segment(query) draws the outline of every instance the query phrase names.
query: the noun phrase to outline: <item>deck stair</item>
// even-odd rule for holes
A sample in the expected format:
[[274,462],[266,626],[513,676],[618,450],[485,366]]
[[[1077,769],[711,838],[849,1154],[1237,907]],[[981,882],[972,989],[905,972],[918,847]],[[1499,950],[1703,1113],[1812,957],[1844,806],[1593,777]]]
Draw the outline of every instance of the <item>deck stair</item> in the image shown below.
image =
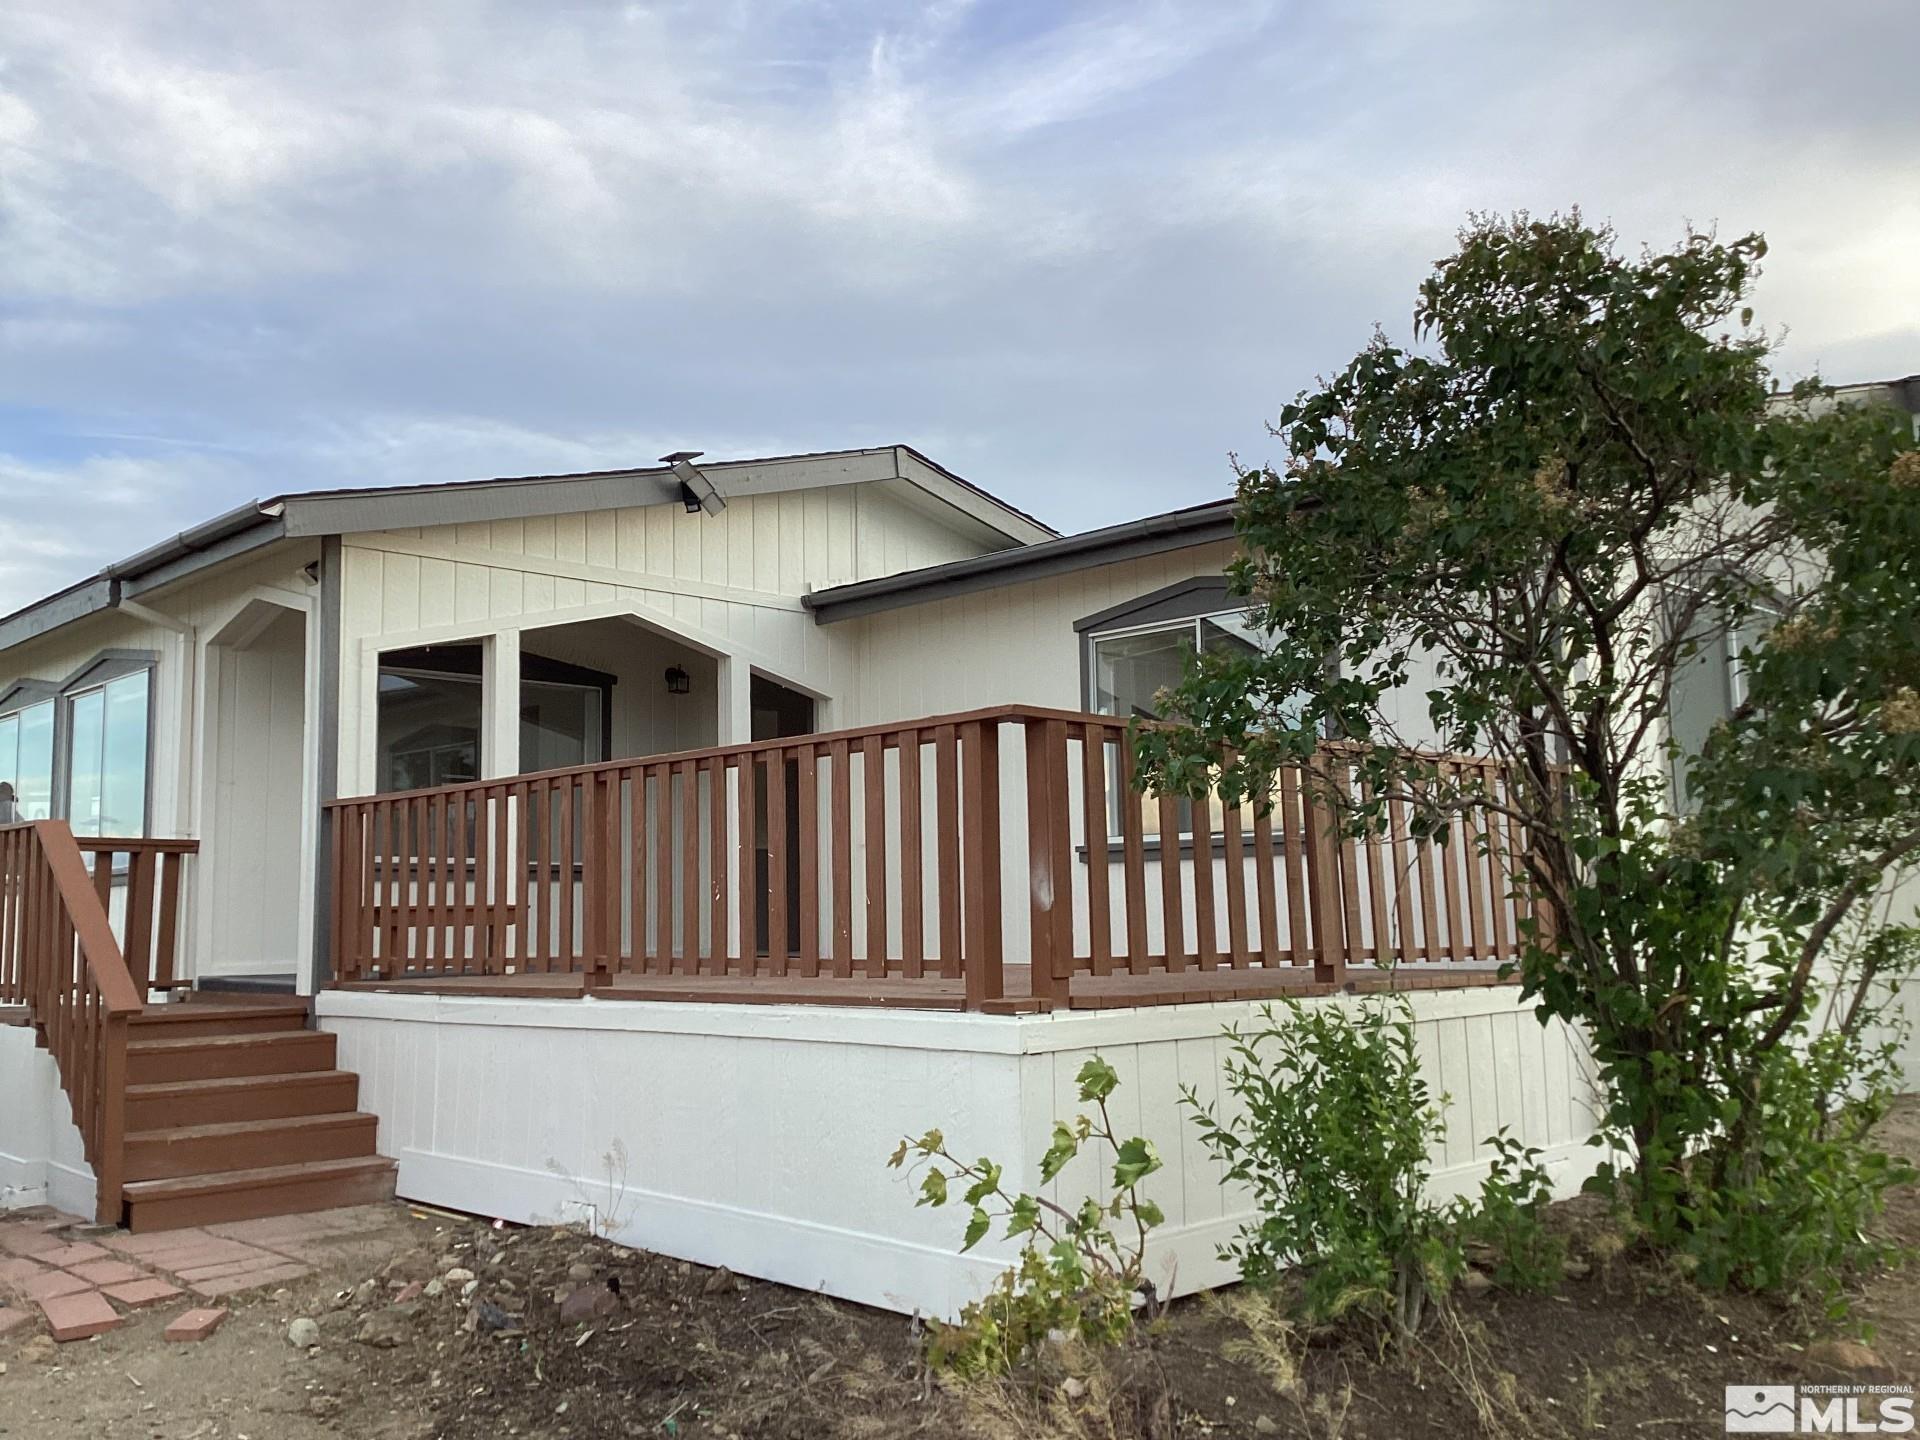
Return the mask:
[[336,1067],[335,1036],[311,1029],[305,1002],[244,1000],[223,996],[149,1008],[130,1019],[126,1056],[126,1122],[122,1197],[125,1223],[134,1233],[318,1210],[391,1198],[394,1185],[394,1163],[376,1154],[376,1117],[357,1110],[358,1078]]

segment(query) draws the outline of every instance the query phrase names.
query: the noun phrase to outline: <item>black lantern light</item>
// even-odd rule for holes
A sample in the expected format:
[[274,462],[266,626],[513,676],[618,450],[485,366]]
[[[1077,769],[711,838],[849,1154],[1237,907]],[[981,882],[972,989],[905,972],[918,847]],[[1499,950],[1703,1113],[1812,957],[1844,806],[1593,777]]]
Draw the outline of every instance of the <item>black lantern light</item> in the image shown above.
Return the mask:
[[691,686],[691,676],[686,669],[676,664],[667,669],[664,677],[669,694],[678,695],[689,693]]

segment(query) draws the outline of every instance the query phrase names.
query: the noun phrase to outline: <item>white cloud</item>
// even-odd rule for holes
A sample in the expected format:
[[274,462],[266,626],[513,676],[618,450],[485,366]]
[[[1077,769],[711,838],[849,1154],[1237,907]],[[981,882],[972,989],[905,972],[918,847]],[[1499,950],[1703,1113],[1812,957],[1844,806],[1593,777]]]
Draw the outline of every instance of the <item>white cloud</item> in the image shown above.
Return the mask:
[[1226,450],[1261,451],[1264,419],[1303,382],[1342,363],[1376,320],[1404,328],[1416,285],[1469,209],[1582,207],[1633,242],[1671,243],[1687,220],[1770,235],[1760,318],[1791,333],[1782,364],[1848,378],[1920,370],[1919,214],[1906,103],[1920,14],[1906,2],[1811,11],[1777,0],[1730,8],[1636,0],[1607,13],[1502,3],[1286,5],[1279,0],[938,0],[692,0],[556,7],[483,0],[257,6],[225,0],[12,0],[0,49],[0,426],[0,496],[12,552],[0,555],[0,610],[252,495],[297,488],[626,465],[686,445],[719,454],[911,440],[1055,522],[1090,525],[1222,492]]

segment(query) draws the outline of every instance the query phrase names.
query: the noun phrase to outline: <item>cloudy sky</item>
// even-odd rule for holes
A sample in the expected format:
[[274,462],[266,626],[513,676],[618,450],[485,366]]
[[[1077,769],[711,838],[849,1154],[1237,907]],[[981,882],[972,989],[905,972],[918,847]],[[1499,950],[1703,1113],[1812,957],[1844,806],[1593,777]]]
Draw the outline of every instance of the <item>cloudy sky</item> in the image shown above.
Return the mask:
[[1671,243],[1688,223],[1766,232],[1774,249],[1758,297],[1762,322],[1789,330],[1782,368],[1848,381],[1920,371],[1920,167],[1912,106],[1920,5],[1888,3],[1615,3],[1054,3],[1050,0],[703,0],[623,5],[583,0],[0,1],[0,611],[251,497],[313,486],[429,481],[643,463],[681,446],[723,457],[906,441],[1067,530],[1224,494],[1228,451],[1268,455],[1264,424],[1297,389],[1350,356],[1378,322],[1404,335],[1415,287],[1468,211],[1579,206],[1633,242]]

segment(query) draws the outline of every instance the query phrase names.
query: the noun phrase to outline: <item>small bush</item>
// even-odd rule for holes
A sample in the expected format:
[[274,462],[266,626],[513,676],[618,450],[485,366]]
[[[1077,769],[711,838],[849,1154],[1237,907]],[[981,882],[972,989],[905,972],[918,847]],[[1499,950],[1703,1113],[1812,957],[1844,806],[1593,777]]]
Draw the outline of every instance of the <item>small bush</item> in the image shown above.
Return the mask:
[[1300,1273],[1302,1318],[1319,1325],[1361,1316],[1384,1323],[1403,1338],[1418,1329],[1430,1296],[1444,1294],[1464,1267],[1462,1244],[1447,1212],[1428,1201],[1429,1147],[1442,1128],[1419,1068],[1406,1004],[1370,1001],[1354,1009],[1286,1001],[1283,1020],[1265,1006],[1260,1028],[1244,1033],[1231,1027],[1226,1084],[1245,1112],[1225,1119],[1188,1089],[1183,1096],[1209,1150],[1226,1164],[1228,1178],[1251,1186],[1259,1214],[1224,1251],[1250,1283],[1269,1283],[1290,1266]]
[[1157,1204],[1138,1195],[1139,1184],[1163,1165],[1150,1141],[1118,1137],[1106,1103],[1120,1082],[1112,1067],[1096,1054],[1077,1075],[1080,1103],[1095,1106],[1097,1120],[1086,1115],[1055,1124],[1051,1145],[1040,1161],[1040,1179],[1051,1182],[1090,1141],[1110,1147],[1114,1159],[1109,1196],[1088,1198],[1072,1210],[1030,1193],[1009,1194],[1002,1184],[1003,1167],[985,1157],[968,1164],[953,1157],[940,1130],[900,1142],[888,1165],[898,1169],[913,1159],[926,1162],[918,1205],[947,1205],[956,1184],[965,1183],[962,1201],[972,1208],[961,1251],[969,1250],[1002,1221],[1006,1238],[1025,1238],[1019,1258],[986,1297],[965,1307],[958,1323],[930,1325],[927,1359],[934,1368],[969,1377],[1004,1373],[1030,1360],[1040,1345],[1056,1334],[1103,1346],[1120,1342],[1133,1331],[1136,1296],[1152,1311],[1158,1303],[1154,1287],[1144,1275],[1146,1236],[1165,1219]]
[[1503,1129],[1486,1141],[1497,1152],[1489,1173],[1483,1180],[1478,1203],[1460,1201],[1456,1213],[1463,1238],[1490,1247],[1496,1259],[1490,1275],[1495,1284],[1513,1291],[1546,1292],[1555,1289],[1562,1278],[1565,1259],[1565,1241],[1546,1224],[1546,1214],[1552,1199],[1550,1177],[1540,1162],[1540,1150],[1524,1146]]
[[[1820,1306],[1836,1321],[1847,1313],[1844,1285],[1863,1271],[1904,1258],[1900,1247],[1876,1233],[1888,1189],[1915,1180],[1914,1166],[1877,1148],[1870,1136],[1895,1094],[1896,1046],[1869,1049],[1837,1031],[1810,1040],[1803,1051],[1777,1050],[1758,1071],[1753,1095],[1725,1106],[1724,1123],[1741,1131],[1739,1142],[1717,1152],[1726,1158],[1715,1175],[1703,1173],[1709,1157],[1697,1156],[1677,1167],[1671,1203],[1664,1187],[1637,1206],[1631,1218],[1651,1243],[1676,1255],[1702,1286],[1770,1292]],[[1618,1197],[1626,1193],[1604,1169],[1599,1184]]]

